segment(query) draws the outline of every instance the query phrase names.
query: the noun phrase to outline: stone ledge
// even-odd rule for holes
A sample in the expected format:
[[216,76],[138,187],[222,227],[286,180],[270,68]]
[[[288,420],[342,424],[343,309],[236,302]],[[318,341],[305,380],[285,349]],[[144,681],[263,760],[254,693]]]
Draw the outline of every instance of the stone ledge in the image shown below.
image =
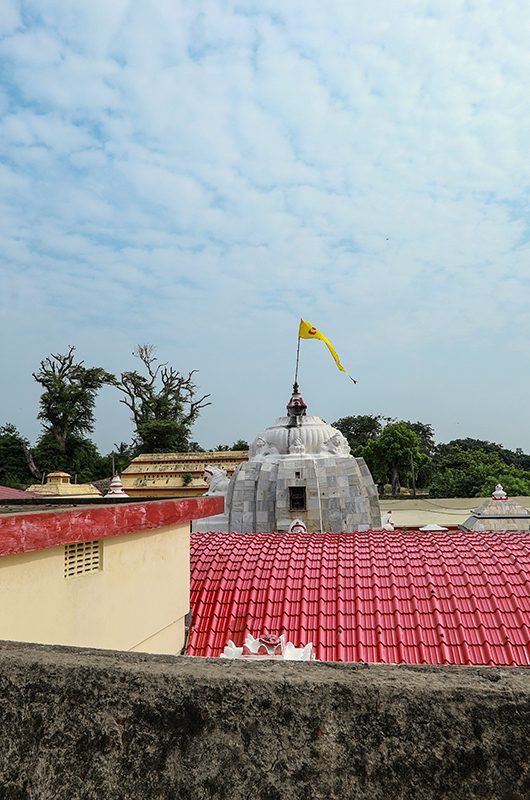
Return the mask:
[[72,798],[183,798],[277,799],[442,800],[522,800],[530,795],[530,670],[522,668],[434,667],[311,663],[239,662],[0,643],[0,797],[66,800]]

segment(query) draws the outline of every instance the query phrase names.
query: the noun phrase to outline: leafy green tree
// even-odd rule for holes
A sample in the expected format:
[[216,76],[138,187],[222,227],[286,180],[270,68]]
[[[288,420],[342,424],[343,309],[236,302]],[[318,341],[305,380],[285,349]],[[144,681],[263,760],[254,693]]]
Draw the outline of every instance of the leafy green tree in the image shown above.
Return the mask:
[[207,402],[208,394],[196,399],[196,387],[193,380],[196,369],[185,376],[166,363],[157,363],[156,348],[148,343],[137,347],[133,354],[142,362],[144,375],[135,370],[122,373],[120,379],[116,381],[116,386],[124,395],[121,401],[131,412],[136,431],[135,442],[137,453],[184,451],[188,449],[191,429],[202,408],[211,404]]
[[57,470],[66,471],[72,476],[72,481],[84,483],[106,477],[110,474],[105,459],[101,457],[94,443],[88,439],[77,436],[69,435],[66,441],[66,446],[63,450],[51,432],[46,432],[41,435],[32,451],[36,463],[44,474]]
[[35,466],[29,447],[29,443],[21,435],[14,425],[8,423],[0,427],[0,484],[10,486],[14,488],[24,488],[31,483],[33,478],[40,480],[40,474]]
[[345,436],[354,455],[362,455],[361,449],[365,447],[368,443],[378,438],[381,434],[383,430],[383,424],[391,419],[378,415],[354,415],[341,418],[331,424],[336,428]]
[[[513,464],[519,468],[529,471],[530,469],[530,455],[523,452],[522,448],[517,448],[513,453]],[[513,451],[507,451],[511,453]]]
[[477,496],[489,496],[497,482],[500,482],[509,496],[526,496],[530,495],[530,472],[516,467],[510,467],[499,473],[495,477],[490,473],[478,492]]
[[461,452],[474,451],[479,451],[482,453],[495,453],[499,455],[502,450],[502,446],[488,441],[475,439],[469,438],[461,438],[452,440],[446,443],[442,443],[437,446],[436,451],[438,457],[452,456],[454,452],[458,459]]
[[464,497],[487,496],[491,493],[496,483],[500,481],[509,495],[527,495],[530,491],[530,472],[505,461],[500,454],[501,447],[488,442],[488,450],[466,445],[477,440],[457,440],[440,446],[434,460],[435,469],[429,489],[431,495],[437,497]]
[[249,450],[249,445],[247,441],[241,439],[234,442],[231,446],[226,444],[219,444],[214,450],[222,452],[225,451],[242,451]]
[[[100,456],[99,464],[97,469],[98,473],[101,473],[100,477],[108,477],[116,473],[122,473],[124,469],[128,466],[135,456],[134,448],[128,443],[122,442],[119,444],[114,444],[114,449],[109,453],[104,456]],[[93,480],[97,480],[94,476]]]
[[414,485],[421,488],[425,488],[429,485],[433,472],[432,459],[436,451],[436,446],[433,427],[429,424],[423,423],[419,421],[415,422],[406,421],[405,424],[418,435],[422,443],[422,451],[427,457],[421,463],[414,474]]
[[233,443],[230,449],[233,451],[248,451],[249,449],[249,443],[245,440],[239,439]]
[[397,422],[386,425],[379,437],[371,439],[364,449],[363,454],[377,483],[391,483],[393,496],[399,494],[402,480],[410,478],[413,469],[417,472],[422,464],[430,457],[423,452],[422,442],[419,436],[404,422]]
[[434,438],[434,428],[429,424],[423,423],[418,421],[416,422],[405,421],[405,424],[418,435],[422,443],[423,452],[427,455],[432,457],[435,453],[436,445]]
[[188,444],[187,448],[187,452],[197,452],[195,453],[205,452],[204,448],[197,442],[195,441],[189,441]]
[[63,454],[71,450],[72,444],[81,441],[83,435],[94,430],[94,408],[97,394],[103,385],[115,383],[115,377],[100,367],[85,367],[83,361],[75,362],[75,346],[70,346],[66,354],[53,354],[41,361],[39,370],[32,375],[43,388],[38,417],[42,422],[45,432],[49,433],[57,443],[59,452]]
[[123,441],[118,444],[115,443],[113,451],[107,456],[114,460],[114,467],[116,472],[121,473],[130,463],[134,457],[134,451],[132,445]]
[[[421,422],[404,422],[398,423],[390,418],[379,415],[355,415],[342,418],[333,423],[333,427],[338,428],[346,438],[354,455],[365,458],[374,478],[381,483],[386,483],[389,478],[387,465],[383,464],[380,449],[375,443],[383,436],[385,431],[390,428],[386,436],[390,435],[392,424],[402,424],[417,435],[420,441],[421,456],[414,457],[415,449],[412,449],[412,466],[410,452],[407,458],[407,465],[398,470],[397,480],[399,484],[399,473],[406,475],[408,480],[415,486],[426,487],[429,482],[431,475],[430,469],[431,457],[435,449],[434,434],[432,426]],[[396,473],[394,473],[393,485],[397,488]]]
[[443,456],[456,449],[467,451],[478,451],[497,454],[504,463],[523,469],[530,469],[530,455],[525,454],[520,447],[513,451],[508,449],[499,444],[487,441],[470,438],[464,438],[462,439],[456,439],[449,442],[438,445],[436,451],[436,456]]
[[144,453],[184,452],[188,450],[188,436],[189,430],[187,426],[175,420],[167,419],[152,419],[137,425],[136,450],[137,454]]

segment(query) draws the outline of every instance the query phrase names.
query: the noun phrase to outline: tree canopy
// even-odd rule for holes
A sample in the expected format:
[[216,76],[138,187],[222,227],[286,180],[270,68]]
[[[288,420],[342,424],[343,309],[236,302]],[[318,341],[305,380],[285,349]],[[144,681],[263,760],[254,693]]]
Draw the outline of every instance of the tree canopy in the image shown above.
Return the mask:
[[391,482],[392,494],[398,495],[403,480],[410,481],[414,469],[417,473],[422,463],[430,457],[424,453],[421,439],[410,427],[407,423],[402,421],[388,424],[384,428],[380,436],[370,440],[363,451],[364,457],[374,470],[374,478],[381,483]]
[[346,438],[354,455],[365,459],[376,482],[380,484],[391,483],[393,493],[398,494],[402,480],[407,480],[415,486],[425,486],[430,478],[429,469],[431,455],[435,448],[433,426],[419,422],[414,423],[399,421],[380,415],[355,415],[342,418],[333,423],[334,427],[338,428]]
[[433,460],[433,474],[429,488],[431,495],[441,497],[468,497],[489,495],[497,482],[501,482],[505,490],[512,495],[530,495],[530,472],[514,463],[510,456],[511,452],[499,445],[472,439],[460,439],[439,445]]
[[219,444],[215,449],[218,451],[249,451],[249,443],[245,440],[240,439],[235,441],[232,445],[224,444]]
[[49,432],[56,442],[60,452],[66,453],[69,439],[82,436],[94,430],[94,408],[97,394],[103,385],[115,383],[115,377],[101,367],[85,367],[83,361],[75,362],[75,346],[70,346],[67,354],[52,354],[41,361],[39,370],[32,375],[43,388],[41,396],[38,417],[42,422],[45,431]]
[[423,423],[418,421],[414,422],[406,421],[405,423],[413,432],[417,434],[421,441],[423,452],[427,455],[432,457],[436,451],[436,446],[433,427],[429,424]]
[[30,452],[29,443],[23,438],[14,425],[8,423],[0,427],[0,484],[24,489],[34,477],[40,479],[40,473],[35,469],[36,474],[32,472],[29,461],[34,465]]
[[378,438],[381,434],[383,429],[383,423],[391,421],[390,418],[386,418],[379,415],[354,415],[341,418],[333,423],[333,427],[337,428],[346,438],[353,454],[357,456],[361,454],[361,448],[363,448],[371,441]]

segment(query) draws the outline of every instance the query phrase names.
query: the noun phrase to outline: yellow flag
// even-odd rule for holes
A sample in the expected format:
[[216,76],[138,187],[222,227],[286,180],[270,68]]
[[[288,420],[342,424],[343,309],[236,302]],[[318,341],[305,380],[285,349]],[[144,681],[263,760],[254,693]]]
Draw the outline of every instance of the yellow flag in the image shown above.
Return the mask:
[[299,338],[308,339],[319,339],[325,343],[333,358],[338,369],[343,372],[355,383],[358,382],[352,378],[342,365],[340,361],[337,353],[328,338],[309,323],[302,319],[301,318],[299,329]]

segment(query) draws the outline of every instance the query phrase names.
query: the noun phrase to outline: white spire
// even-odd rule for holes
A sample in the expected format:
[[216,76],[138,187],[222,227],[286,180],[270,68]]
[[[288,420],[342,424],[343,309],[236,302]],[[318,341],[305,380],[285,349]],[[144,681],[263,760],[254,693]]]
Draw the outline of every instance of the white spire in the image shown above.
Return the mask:
[[115,474],[111,481],[109,489],[107,493],[103,497],[110,499],[114,499],[127,498],[128,496],[124,491],[122,482],[119,474]]

